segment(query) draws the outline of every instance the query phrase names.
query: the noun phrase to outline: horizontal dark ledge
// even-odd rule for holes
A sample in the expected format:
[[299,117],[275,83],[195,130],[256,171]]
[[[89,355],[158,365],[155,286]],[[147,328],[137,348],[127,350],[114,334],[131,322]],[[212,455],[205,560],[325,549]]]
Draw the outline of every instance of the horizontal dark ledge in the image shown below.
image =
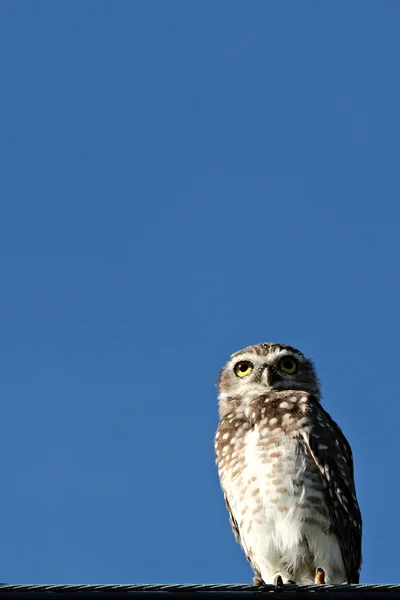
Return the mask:
[[10,600],[16,596],[24,597],[28,600],[50,600],[51,596],[63,595],[63,600],[81,600],[95,600],[101,596],[103,600],[111,600],[118,597],[118,600],[148,600],[160,600],[166,596],[176,596],[176,600],[194,600],[195,596],[207,596],[215,600],[260,600],[260,593],[271,594],[280,598],[296,596],[296,600],[316,600],[334,598],[338,600],[354,598],[355,599],[368,597],[369,600],[378,600],[383,595],[390,594],[400,600],[400,584],[309,585],[284,585],[282,589],[271,585],[256,587],[250,585],[230,584],[140,584],[76,585],[24,585],[0,584],[0,595],[3,600]]

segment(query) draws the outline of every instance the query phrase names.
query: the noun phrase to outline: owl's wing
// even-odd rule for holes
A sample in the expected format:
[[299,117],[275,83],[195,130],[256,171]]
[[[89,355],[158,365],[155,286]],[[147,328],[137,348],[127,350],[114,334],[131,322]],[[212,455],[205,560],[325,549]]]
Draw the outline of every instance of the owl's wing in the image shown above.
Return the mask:
[[241,537],[238,525],[236,520],[233,514],[226,494],[224,492],[224,497],[227,509],[228,509],[230,523],[232,528],[236,541],[241,547],[257,578],[258,577],[262,577],[258,570],[257,566],[253,564],[251,557],[250,557]]
[[309,414],[311,425],[311,431],[302,433],[310,452],[325,482],[326,497],[345,568],[348,583],[358,583],[362,558],[361,553],[362,519],[356,496],[354,481],[354,472],[352,452],[343,432],[321,405],[312,403]]
[[230,523],[236,540],[241,546],[241,539],[238,526],[236,521],[234,517],[226,494],[224,492],[224,498],[226,506],[228,510]]

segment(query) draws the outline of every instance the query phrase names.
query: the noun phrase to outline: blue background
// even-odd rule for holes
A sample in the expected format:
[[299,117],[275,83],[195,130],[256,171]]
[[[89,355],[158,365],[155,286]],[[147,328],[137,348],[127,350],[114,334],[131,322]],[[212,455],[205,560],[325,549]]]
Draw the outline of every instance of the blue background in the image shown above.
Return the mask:
[[213,436],[217,421],[215,378],[231,352],[251,343],[274,341],[295,345],[316,361],[328,411],[338,420],[354,448],[358,494],[365,521],[363,582],[398,581],[399,497],[399,273],[400,3],[396,0],[339,2],[240,0],[91,0],[27,1],[3,0],[0,5],[1,117],[0,154],[0,278],[1,458],[0,581],[16,582],[250,582],[251,572],[231,533],[214,465]]

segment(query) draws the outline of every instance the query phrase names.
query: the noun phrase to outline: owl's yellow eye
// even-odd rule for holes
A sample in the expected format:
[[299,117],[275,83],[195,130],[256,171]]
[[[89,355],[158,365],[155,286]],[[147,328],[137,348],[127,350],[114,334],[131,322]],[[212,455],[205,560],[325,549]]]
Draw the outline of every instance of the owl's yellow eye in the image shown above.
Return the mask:
[[236,364],[234,368],[235,374],[239,377],[244,377],[250,373],[253,369],[253,365],[248,361],[241,361]]
[[288,374],[292,374],[296,372],[297,368],[297,364],[296,360],[290,357],[286,357],[281,359],[279,363],[279,368],[283,371]]

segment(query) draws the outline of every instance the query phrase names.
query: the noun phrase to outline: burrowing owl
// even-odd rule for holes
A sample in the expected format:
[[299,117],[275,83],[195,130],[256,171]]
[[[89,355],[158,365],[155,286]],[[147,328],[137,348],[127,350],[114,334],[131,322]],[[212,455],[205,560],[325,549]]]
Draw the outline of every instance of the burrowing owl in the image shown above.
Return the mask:
[[219,475],[233,530],[255,573],[255,581],[270,583],[282,582],[313,583],[322,574],[326,583],[358,583],[360,574],[362,521],[356,497],[351,449],[341,430],[322,407],[319,383],[311,362],[299,351],[289,346],[263,342],[234,353],[221,372],[219,380],[219,402],[220,420],[215,438],[215,446]]

